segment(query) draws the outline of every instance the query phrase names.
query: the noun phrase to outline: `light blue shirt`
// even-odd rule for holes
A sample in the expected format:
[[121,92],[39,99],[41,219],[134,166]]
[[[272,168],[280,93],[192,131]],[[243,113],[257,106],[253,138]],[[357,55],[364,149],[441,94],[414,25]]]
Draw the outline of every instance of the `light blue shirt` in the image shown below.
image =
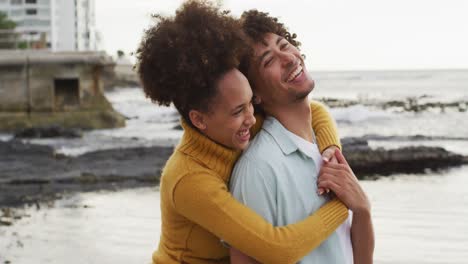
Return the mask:
[[[282,226],[297,222],[309,216],[327,202],[326,196],[318,196],[317,187],[318,165],[311,156],[298,142],[291,137],[290,132],[279,121],[272,117],[267,117],[261,130],[252,141],[235,166],[231,179],[230,188],[233,195],[241,202],[254,210],[275,226]],[[328,239],[302,259],[299,263],[335,263],[340,264],[349,262],[349,256],[345,256],[339,237],[335,231]]]

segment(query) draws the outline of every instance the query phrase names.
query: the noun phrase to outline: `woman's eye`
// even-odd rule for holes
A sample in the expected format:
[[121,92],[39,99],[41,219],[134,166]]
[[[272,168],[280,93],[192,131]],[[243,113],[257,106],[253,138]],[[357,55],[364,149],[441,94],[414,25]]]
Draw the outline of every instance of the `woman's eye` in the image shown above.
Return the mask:
[[283,43],[285,44],[282,44],[280,48],[283,50],[284,49],[288,47],[288,43]]

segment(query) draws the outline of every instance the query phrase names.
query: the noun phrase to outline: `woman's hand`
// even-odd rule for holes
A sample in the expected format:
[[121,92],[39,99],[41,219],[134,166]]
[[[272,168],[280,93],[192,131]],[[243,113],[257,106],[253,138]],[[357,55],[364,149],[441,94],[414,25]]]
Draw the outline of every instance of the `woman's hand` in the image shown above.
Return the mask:
[[[335,150],[339,149],[338,148],[337,146],[331,146],[329,147],[323,151],[322,155],[322,159],[324,163],[328,162],[336,164],[338,164],[338,162],[335,156]],[[319,195],[321,195],[325,193],[329,193],[330,191],[330,189],[326,189],[322,188],[319,187],[317,191]]]
[[338,162],[335,156],[335,151],[340,149],[336,146],[330,146],[323,151],[322,156],[323,161],[326,162],[338,163]]
[[349,165],[339,149],[335,149],[335,156],[337,160],[337,163],[329,162],[324,162],[318,178],[318,188],[329,189],[334,192],[337,197],[350,209],[355,213],[370,213],[370,203],[366,195]]

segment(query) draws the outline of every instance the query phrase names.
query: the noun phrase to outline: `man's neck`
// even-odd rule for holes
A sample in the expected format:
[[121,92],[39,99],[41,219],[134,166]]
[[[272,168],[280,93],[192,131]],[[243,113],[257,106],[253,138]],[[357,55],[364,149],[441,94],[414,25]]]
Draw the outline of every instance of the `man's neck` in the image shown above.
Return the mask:
[[286,129],[300,137],[310,142],[313,142],[313,136],[311,124],[311,117],[310,105],[308,99],[303,99],[305,100],[295,103],[277,107],[268,110],[267,114],[272,116],[276,118]]

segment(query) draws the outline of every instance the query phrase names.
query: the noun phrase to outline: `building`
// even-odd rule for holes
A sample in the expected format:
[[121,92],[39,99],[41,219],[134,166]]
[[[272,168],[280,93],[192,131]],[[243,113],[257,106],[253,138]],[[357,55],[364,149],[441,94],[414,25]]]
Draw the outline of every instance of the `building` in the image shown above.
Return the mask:
[[20,40],[25,43],[29,48],[38,49],[48,49],[54,51],[94,51],[98,49],[98,45],[97,32],[95,26],[95,19],[94,0],[0,0],[0,11],[6,12],[10,19],[17,23],[16,31],[21,34]]
[[18,33],[13,30],[9,29],[0,29],[0,49],[16,49],[18,48],[18,44],[21,37],[21,34]]
[[89,52],[54,52],[29,50],[31,51],[0,51],[0,130],[7,131],[30,127],[37,127],[55,125],[66,127],[87,129],[121,127],[125,125],[125,118],[114,110],[103,94],[106,67],[114,68],[113,59],[103,53]]

